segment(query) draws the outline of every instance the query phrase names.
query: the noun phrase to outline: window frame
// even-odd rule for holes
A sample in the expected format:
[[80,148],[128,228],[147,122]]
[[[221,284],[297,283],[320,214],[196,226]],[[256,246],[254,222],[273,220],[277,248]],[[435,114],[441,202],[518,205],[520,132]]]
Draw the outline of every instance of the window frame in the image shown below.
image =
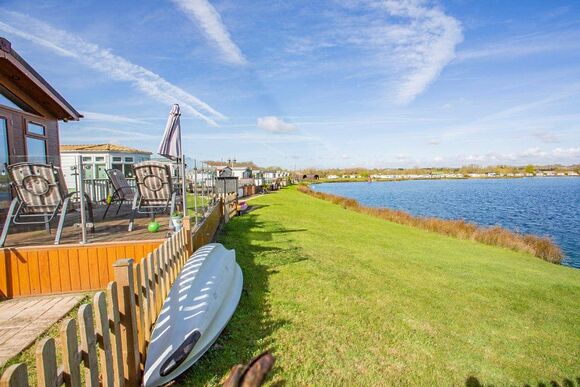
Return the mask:
[[[0,114],[0,121],[4,121],[5,125],[4,126],[4,133],[0,133],[5,135],[6,150],[6,164],[10,165],[11,153],[10,148],[9,127],[10,121],[8,117]],[[10,201],[0,201],[0,209],[4,208],[4,204],[7,208]],[[0,171],[3,171],[7,176],[8,174],[7,168],[5,169],[4,165],[0,165]],[[8,192],[8,200],[12,200],[12,191],[9,187]],[[5,150],[0,150],[1,153]]]
[[[45,138],[47,137],[47,134],[46,125],[44,125],[34,121],[35,120],[26,120],[26,126],[25,131],[27,136],[28,135],[37,136]],[[42,128],[43,130],[43,134],[39,134],[34,132],[29,131],[29,126],[30,124],[38,126]]]
[[[24,120],[25,124],[24,137],[24,145],[26,153],[26,157],[29,162],[31,162],[30,159],[31,155],[29,154],[28,139],[29,138],[43,141],[44,145],[44,163],[48,164],[49,157],[48,150],[48,138],[46,125],[40,123],[34,120],[30,120],[25,118]],[[28,127],[29,123],[43,127],[44,131],[44,135],[36,134],[38,133],[29,132]]]

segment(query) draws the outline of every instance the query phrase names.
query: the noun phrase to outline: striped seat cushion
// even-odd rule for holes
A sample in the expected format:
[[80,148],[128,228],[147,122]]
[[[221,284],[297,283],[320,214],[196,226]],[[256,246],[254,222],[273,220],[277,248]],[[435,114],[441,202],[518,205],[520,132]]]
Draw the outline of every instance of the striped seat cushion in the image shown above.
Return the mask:
[[171,172],[169,165],[161,163],[148,161],[134,165],[134,170],[137,186],[141,199],[142,206],[165,206],[171,198],[173,191]]
[[14,187],[19,198],[23,203],[22,213],[29,214],[49,214],[54,212],[61,204],[65,195],[61,190],[59,183],[59,171],[52,165],[28,163],[19,163],[8,166],[8,170]]

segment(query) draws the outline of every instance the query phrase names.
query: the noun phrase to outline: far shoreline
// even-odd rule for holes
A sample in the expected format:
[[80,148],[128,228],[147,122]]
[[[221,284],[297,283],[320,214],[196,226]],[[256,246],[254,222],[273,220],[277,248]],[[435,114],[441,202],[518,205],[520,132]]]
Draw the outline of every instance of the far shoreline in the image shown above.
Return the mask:
[[331,179],[323,179],[313,180],[305,179],[304,181],[311,184],[334,183],[340,183],[361,182],[365,183],[384,182],[416,181],[445,180],[496,180],[515,179],[536,178],[540,179],[545,178],[579,178],[580,175],[557,175],[555,176],[488,176],[472,177],[468,176],[462,177],[427,177],[405,178],[383,179],[371,179],[371,181],[365,178]]

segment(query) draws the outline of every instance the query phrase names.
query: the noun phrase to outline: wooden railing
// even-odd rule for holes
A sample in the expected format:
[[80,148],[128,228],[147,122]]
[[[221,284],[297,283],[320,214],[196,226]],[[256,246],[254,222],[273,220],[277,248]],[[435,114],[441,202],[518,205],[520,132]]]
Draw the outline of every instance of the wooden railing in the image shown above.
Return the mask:
[[[100,386],[137,386],[141,384],[142,374],[145,362],[147,345],[150,339],[151,330],[160,312],[163,302],[179,272],[192,252],[191,223],[189,218],[185,218],[182,229],[137,263],[132,259],[119,260],[113,264],[114,281],[110,282],[105,291],[100,291],[95,294],[91,303],[79,306],[77,320],[69,318],[62,322],[59,340],[47,338],[37,343],[35,355],[36,367],[36,385],[41,386]],[[9,366],[0,379],[0,387],[29,386],[28,366],[21,363]],[[62,359],[61,363],[57,362],[57,350]]]
[[237,199],[238,195],[235,193],[231,193],[229,194],[224,194],[220,195],[222,200],[223,205],[223,209],[224,219],[226,223],[233,217],[237,215],[237,206],[238,202]]

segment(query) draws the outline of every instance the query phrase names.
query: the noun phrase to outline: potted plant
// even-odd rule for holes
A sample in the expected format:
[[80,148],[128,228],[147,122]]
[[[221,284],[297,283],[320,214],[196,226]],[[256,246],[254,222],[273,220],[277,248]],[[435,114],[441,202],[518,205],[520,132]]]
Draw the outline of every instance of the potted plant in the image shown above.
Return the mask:
[[179,211],[174,211],[171,215],[171,220],[175,231],[177,232],[181,230],[183,222],[183,213]]

